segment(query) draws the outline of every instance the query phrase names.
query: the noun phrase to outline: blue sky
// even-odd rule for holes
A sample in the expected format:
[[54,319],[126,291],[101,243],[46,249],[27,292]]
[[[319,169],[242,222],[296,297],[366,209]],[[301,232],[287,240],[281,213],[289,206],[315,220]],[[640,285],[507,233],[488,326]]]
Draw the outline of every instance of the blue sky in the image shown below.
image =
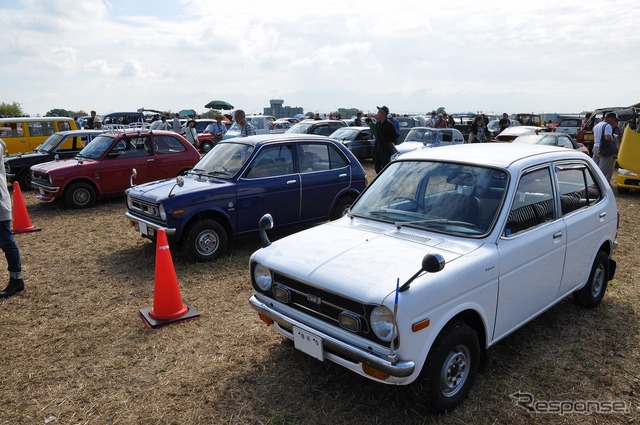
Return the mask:
[[130,0],[0,0],[0,25],[3,29],[3,41],[0,45],[0,102],[17,102],[31,115],[43,114],[54,108],[96,110],[100,114],[143,107],[164,110],[194,109],[204,113],[204,105],[212,99],[223,99],[249,112],[262,112],[272,98],[284,99],[284,105],[303,107],[305,111],[331,112],[342,106],[371,111],[383,103],[396,113],[423,113],[442,106],[449,112],[475,111],[494,112],[578,112],[605,106],[624,106],[640,102],[640,92],[637,88],[640,71],[640,8],[635,0],[587,1],[526,1],[522,2],[453,0],[447,2],[395,1],[346,2],[330,0],[312,3],[302,1]]

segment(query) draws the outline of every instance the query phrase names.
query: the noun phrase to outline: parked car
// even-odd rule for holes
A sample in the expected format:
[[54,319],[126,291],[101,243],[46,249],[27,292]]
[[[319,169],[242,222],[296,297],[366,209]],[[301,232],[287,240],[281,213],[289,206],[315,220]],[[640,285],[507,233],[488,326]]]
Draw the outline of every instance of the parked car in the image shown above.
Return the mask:
[[542,119],[540,114],[524,113],[519,113],[511,116],[510,118],[514,119],[520,122],[521,125],[526,126],[534,126],[540,128],[542,127]]
[[496,136],[492,141],[497,142],[511,142],[520,135],[532,133],[534,134],[542,132],[544,130],[540,127],[522,125],[524,126],[517,126],[509,127],[505,129]]
[[551,133],[543,132],[538,134],[532,133],[519,136],[511,142],[515,144],[533,144],[553,146],[557,146],[576,150],[589,156],[589,151],[582,143],[578,143],[569,136],[565,134]]
[[19,182],[21,189],[24,190],[31,188],[31,172],[30,167],[34,165],[54,160],[55,158],[62,159],[74,157],[95,137],[105,132],[101,130],[72,130],[55,133],[48,138],[31,153],[11,155],[4,158],[4,165],[6,173],[7,181],[10,185],[15,181]]
[[340,128],[347,127],[347,124],[341,120],[312,120],[308,119],[297,123],[287,130],[286,133],[303,134],[313,134],[326,136],[330,135]]
[[228,245],[234,238],[258,233],[258,220],[264,213],[270,213],[277,221],[278,227],[323,221],[341,217],[366,185],[365,171],[358,161],[344,145],[326,137],[285,133],[272,135],[258,135],[221,141],[190,171],[183,177],[139,185],[127,190],[127,216],[142,236],[154,240],[158,229],[164,229],[170,243],[177,244],[195,261],[206,261],[216,259],[226,251]]
[[624,130],[617,158],[617,162],[619,166],[617,170],[615,179],[617,192],[622,195],[630,193],[631,190],[640,190],[640,134],[630,126],[626,126]]
[[[275,120],[275,117],[266,115],[247,115],[246,118],[247,122],[251,124],[255,128],[256,134],[268,134],[272,124]],[[227,132],[224,136],[223,140],[224,140],[240,136],[241,127],[237,123],[233,122],[233,124],[229,127]]]
[[397,153],[391,156],[393,161],[400,155],[407,152],[419,149],[436,147],[464,143],[464,139],[460,131],[454,128],[413,127],[406,136],[405,141],[396,146]]
[[561,119],[555,127],[553,131],[557,133],[563,133],[575,137],[582,124],[582,119],[577,117],[575,118],[565,118]]
[[107,114],[102,117],[102,122],[103,126],[127,126],[137,122],[142,123],[146,123],[146,121],[144,113],[135,111],[137,112],[115,112]]
[[594,140],[593,132],[593,128],[599,121],[603,120],[606,114],[610,112],[615,112],[619,120],[618,125],[619,129],[622,131],[627,124],[636,126],[635,125],[637,118],[640,114],[640,109],[633,107],[608,107],[597,109],[591,112],[589,117],[583,124],[576,134],[576,141],[582,143],[592,152]]
[[[492,139],[496,137],[499,133],[500,131],[500,124],[499,126],[500,119],[493,119],[488,122],[487,127],[488,132],[489,130],[490,138]],[[510,127],[520,126],[521,125],[519,121],[512,119],[508,121],[510,121]]]
[[67,117],[16,117],[12,118],[0,118],[0,137],[5,143],[7,147],[7,154],[13,154],[23,152],[30,152],[40,145],[51,135],[57,132],[77,129],[77,124],[73,118]]
[[400,129],[400,133],[396,143],[397,144],[404,142],[404,141],[411,130],[416,127],[426,126],[426,119],[423,117],[415,117],[399,116],[393,117],[398,121]]
[[[92,142],[79,152],[75,158],[48,162],[32,166],[32,185],[37,199],[48,203],[63,198],[71,208],[86,208],[94,205],[99,198],[123,194],[132,183],[142,183],[183,174],[197,163],[200,157],[196,149],[183,137],[172,131],[150,131],[106,132],[94,138]],[[132,169],[136,169],[135,178],[132,178]]]
[[373,158],[373,154],[375,139],[368,126],[352,126],[348,127],[342,127],[333,132],[329,137],[337,140],[349,149],[359,161],[370,158]]
[[292,123],[289,119],[280,119],[273,122],[270,128],[269,133],[273,134],[282,133],[283,133],[294,125],[296,123]]
[[[420,380],[422,401],[436,412],[450,411],[465,399],[490,347],[571,294],[584,307],[598,307],[617,266],[611,256],[617,244],[618,212],[612,189],[592,159],[576,151],[546,146],[485,143],[458,145],[409,152],[388,165],[364,191],[344,218],[302,231],[270,243],[263,229],[263,247],[251,255],[249,268],[253,292],[249,302],[266,324],[294,342],[294,347],[322,361],[331,361],[376,382],[404,386]],[[267,228],[269,220],[264,218],[262,227]]]

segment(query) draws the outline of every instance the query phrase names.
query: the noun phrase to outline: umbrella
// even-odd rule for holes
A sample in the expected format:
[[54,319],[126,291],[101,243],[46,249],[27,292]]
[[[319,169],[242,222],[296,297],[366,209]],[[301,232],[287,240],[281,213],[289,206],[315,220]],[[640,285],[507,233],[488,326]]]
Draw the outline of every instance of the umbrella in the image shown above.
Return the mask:
[[192,109],[184,109],[180,111],[179,114],[182,117],[195,117],[196,115],[196,111]]
[[303,114],[297,114],[292,117],[296,119],[301,119],[305,117],[305,115]]
[[205,105],[205,109],[206,108],[221,110],[231,110],[235,107],[227,102],[219,100],[213,100]]

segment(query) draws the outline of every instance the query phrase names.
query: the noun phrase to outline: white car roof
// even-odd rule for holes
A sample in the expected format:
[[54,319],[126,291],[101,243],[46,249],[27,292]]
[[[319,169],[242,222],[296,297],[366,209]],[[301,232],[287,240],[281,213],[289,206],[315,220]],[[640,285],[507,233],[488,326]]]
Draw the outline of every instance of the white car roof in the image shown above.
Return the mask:
[[[462,144],[447,146],[443,146],[433,149],[423,149],[411,151],[401,155],[398,160],[418,159],[439,160],[507,168],[516,162],[523,161],[522,167],[535,164],[545,160],[586,159],[584,153],[560,147],[541,145],[516,145],[508,143],[474,143],[472,144]],[[544,155],[544,159],[539,158]]]

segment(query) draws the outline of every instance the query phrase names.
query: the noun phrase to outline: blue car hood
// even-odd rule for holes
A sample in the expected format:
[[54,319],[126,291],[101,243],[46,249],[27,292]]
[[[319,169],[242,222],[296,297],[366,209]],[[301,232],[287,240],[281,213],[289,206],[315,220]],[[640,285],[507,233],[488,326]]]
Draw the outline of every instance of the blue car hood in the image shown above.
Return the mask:
[[218,189],[222,192],[235,191],[235,182],[207,177],[200,177],[193,175],[183,176],[184,185],[180,187],[177,185],[175,177],[151,182],[134,186],[126,191],[128,195],[144,199],[155,202],[166,200],[170,192],[172,198],[177,198],[181,195],[189,196],[195,203],[200,194],[210,196],[212,195],[212,188]]

